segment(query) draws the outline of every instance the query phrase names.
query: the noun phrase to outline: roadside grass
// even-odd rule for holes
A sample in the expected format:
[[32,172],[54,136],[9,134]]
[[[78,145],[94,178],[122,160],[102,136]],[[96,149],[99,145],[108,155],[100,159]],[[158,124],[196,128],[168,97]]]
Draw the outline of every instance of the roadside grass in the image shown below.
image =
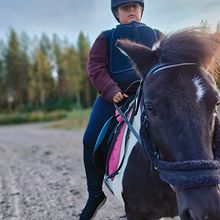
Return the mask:
[[65,111],[56,111],[50,112],[38,111],[34,111],[36,112],[26,113],[22,113],[18,112],[14,113],[0,113],[0,125],[5,125],[16,124],[27,123],[42,122],[46,122],[63,119],[63,118],[67,117],[67,112]]
[[76,110],[68,111],[55,111],[49,112],[41,111],[37,111],[29,113],[22,113],[18,112],[14,113],[0,113],[0,125],[4,125],[19,124],[26,123],[45,122],[50,122],[50,123],[47,127],[51,128],[66,129],[81,129],[85,128],[89,119],[89,114],[90,116],[91,109],[78,109],[80,110],[74,109]]
[[67,129],[81,129],[85,128],[88,122],[91,110],[92,109],[82,109],[78,110],[74,110],[69,112],[67,112],[67,117],[66,115],[65,119],[51,123],[48,127],[50,128]]

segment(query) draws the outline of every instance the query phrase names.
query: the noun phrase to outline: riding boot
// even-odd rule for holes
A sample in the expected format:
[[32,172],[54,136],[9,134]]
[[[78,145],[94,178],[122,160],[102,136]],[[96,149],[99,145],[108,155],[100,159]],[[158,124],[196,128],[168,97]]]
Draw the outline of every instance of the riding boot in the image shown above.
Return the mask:
[[96,143],[97,138],[103,126],[110,116],[111,117],[114,113],[115,109],[114,106],[106,101],[101,97],[97,97],[92,110],[87,128],[84,134],[83,140],[84,150],[83,155],[84,159],[84,163],[86,174],[88,191],[89,195],[87,202],[80,216],[80,220],[90,220],[96,213],[100,207],[105,203],[106,197],[102,190],[102,185],[104,176],[104,172],[99,172],[95,166],[93,162],[93,153],[94,147]]
[[103,181],[104,173],[101,173],[98,171],[93,163],[92,152],[88,152],[93,148],[87,148],[84,144],[84,163],[86,172],[87,182],[89,197],[85,206],[80,215],[80,220],[88,220],[93,219],[97,212],[104,204],[106,200],[106,197],[102,190],[102,185]]
[[104,193],[102,192],[99,196],[92,198],[94,197],[89,197],[85,206],[81,214],[80,215],[80,219],[78,220],[89,220],[94,219],[96,215],[98,210],[104,205],[106,201],[106,197]]

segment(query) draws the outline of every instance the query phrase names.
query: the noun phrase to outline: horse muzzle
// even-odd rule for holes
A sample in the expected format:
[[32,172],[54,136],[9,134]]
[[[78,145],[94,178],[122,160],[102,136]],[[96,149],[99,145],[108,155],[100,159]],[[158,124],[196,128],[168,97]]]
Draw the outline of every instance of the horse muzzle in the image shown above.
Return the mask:
[[220,220],[220,190],[219,186],[220,182],[220,162],[216,160],[214,161],[200,160],[198,161],[191,161],[175,162],[159,161],[157,165],[157,169],[159,170],[161,179],[171,185],[176,194],[179,213],[181,220]]
[[217,185],[215,186],[204,187],[193,189],[175,189],[177,198],[178,207],[179,213],[181,220],[219,220],[220,218],[220,193],[219,186]]

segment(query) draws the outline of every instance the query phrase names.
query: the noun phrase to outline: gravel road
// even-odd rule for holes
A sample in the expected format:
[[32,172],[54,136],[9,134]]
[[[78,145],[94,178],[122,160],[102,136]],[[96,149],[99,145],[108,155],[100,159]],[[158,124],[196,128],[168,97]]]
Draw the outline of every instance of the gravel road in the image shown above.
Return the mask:
[[[0,126],[0,219],[8,220],[77,220],[80,212],[84,205],[87,197],[86,186],[86,182],[82,158],[82,131],[71,131],[47,129],[45,124],[34,124],[36,125]],[[105,187],[104,190],[108,195],[108,199],[106,204],[98,214],[96,220],[111,220],[124,219],[124,212],[121,205],[109,192]]]
[[[0,219],[7,220],[79,220],[79,214],[87,199],[86,182],[82,158],[82,131],[71,131],[52,129],[48,129],[46,124],[28,124],[30,125],[8,126],[0,126]],[[96,220],[126,220],[125,214],[122,206],[115,197],[114,197],[104,185],[104,190],[108,197],[107,202],[103,208],[97,213]]]

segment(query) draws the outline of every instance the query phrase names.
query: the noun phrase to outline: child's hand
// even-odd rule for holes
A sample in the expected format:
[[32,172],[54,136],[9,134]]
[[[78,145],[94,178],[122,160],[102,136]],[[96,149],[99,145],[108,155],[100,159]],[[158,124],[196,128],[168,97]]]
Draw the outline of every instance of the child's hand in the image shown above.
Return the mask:
[[113,102],[115,103],[119,103],[121,101],[125,98],[128,98],[128,95],[124,93],[122,95],[122,92],[119,92],[115,94],[113,98]]

